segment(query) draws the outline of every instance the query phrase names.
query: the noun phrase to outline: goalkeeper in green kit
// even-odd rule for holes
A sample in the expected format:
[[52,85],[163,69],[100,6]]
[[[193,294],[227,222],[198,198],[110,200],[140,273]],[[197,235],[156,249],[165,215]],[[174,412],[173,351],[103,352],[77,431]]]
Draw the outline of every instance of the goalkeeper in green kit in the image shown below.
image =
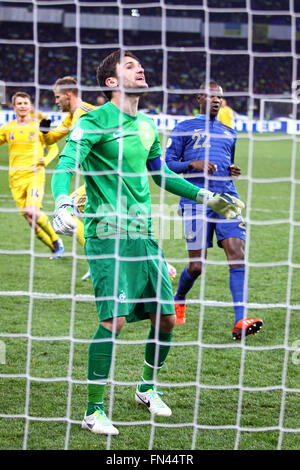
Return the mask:
[[157,375],[165,362],[170,348],[175,320],[173,294],[167,266],[162,252],[153,236],[151,222],[151,200],[148,183],[148,170],[152,173],[155,183],[172,193],[205,204],[227,218],[232,218],[239,214],[244,206],[242,202],[225,194],[214,194],[191,184],[168,169],[161,159],[162,152],[157,131],[152,120],[137,110],[140,94],[147,89],[143,68],[138,59],[130,52],[115,51],[104,59],[97,69],[97,79],[100,87],[106,87],[107,103],[99,108],[85,114],[79,119],[70,133],[52,181],[52,190],[55,201],[54,229],[58,234],[72,235],[76,228],[72,205],[69,198],[71,177],[79,166],[84,176],[87,198],[84,223],[85,251],[88,260],[96,301],[99,323],[88,352],[88,389],[87,406],[82,424],[83,428],[99,434],[116,435],[118,431],[106,414],[104,407],[104,396],[110,369],[114,344],[125,322],[131,322],[150,319],[150,328],[145,347],[145,357],[140,380],[135,393],[136,402],[146,407],[151,414],[166,417],[171,415],[171,410],[161,399],[161,393],[156,390]]

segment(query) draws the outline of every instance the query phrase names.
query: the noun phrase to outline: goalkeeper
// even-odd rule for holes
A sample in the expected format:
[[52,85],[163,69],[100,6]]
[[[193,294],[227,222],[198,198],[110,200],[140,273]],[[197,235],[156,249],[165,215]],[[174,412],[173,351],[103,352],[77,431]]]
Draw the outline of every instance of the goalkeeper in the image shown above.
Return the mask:
[[[222,88],[215,82],[211,80],[207,93],[205,89],[205,82],[201,85],[198,97],[200,112],[196,117],[179,123],[170,134],[166,152],[166,162],[169,168],[177,173],[184,173],[185,178],[201,188],[206,187],[214,192],[225,192],[237,198],[238,194],[232,179],[240,176],[240,168],[234,164],[234,159],[236,139],[236,131],[218,121],[217,117],[222,101]],[[186,296],[203,269],[200,257],[207,257],[207,248],[213,247],[213,236],[216,232],[218,246],[224,249],[229,265],[229,284],[234,304],[235,320],[232,334],[234,339],[241,339],[241,335],[255,334],[260,329],[263,323],[260,319],[245,318],[245,304],[247,300],[247,289],[245,277],[244,252],[246,229],[243,219],[239,213],[232,221],[224,221],[224,217],[218,214],[211,208],[197,205],[192,200],[183,196],[180,201],[180,211],[183,217],[186,241],[190,262],[181,273],[178,288],[175,296],[176,324],[185,324]]]
[[157,131],[152,120],[138,111],[139,97],[147,88],[144,71],[138,59],[130,52],[115,51],[104,59],[97,69],[97,79],[101,88],[106,87],[106,94],[109,100],[106,104],[80,118],[69,136],[52,181],[52,190],[56,205],[56,214],[52,223],[57,233],[70,234],[75,229],[69,195],[71,177],[79,165],[83,169],[87,195],[84,224],[86,242],[85,251],[89,264],[99,319],[99,324],[88,351],[88,403],[82,424],[83,428],[99,434],[119,434],[117,430],[104,412],[104,393],[110,369],[114,343],[125,322],[129,322],[150,319],[150,328],[145,348],[145,360],[135,397],[136,402],[146,407],[152,415],[171,416],[171,410],[161,399],[155,387],[156,378],[167,357],[171,344],[175,318],[173,294],[167,267],[163,254],[153,237],[151,222],[151,200],[149,190],[147,169],[153,172],[153,179],[160,186],[173,193],[207,205],[228,218],[240,213],[243,204],[233,197],[217,195],[197,187],[171,172],[161,161],[161,149]]
[[[46,119],[42,119],[40,126],[44,135],[45,141],[53,146],[59,140],[67,136],[80,116],[97,108],[97,107],[82,101],[78,95],[78,87],[76,79],[68,75],[57,80],[54,86],[54,91],[55,102],[60,108],[62,112],[68,113],[62,124],[53,130],[50,130],[51,121]],[[76,234],[78,242],[83,246],[85,242],[83,231],[83,225],[81,220],[85,205],[86,199],[86,194],[85,185],[83,184],[73,192],[70,196],[72,200],[72,204],[76,209],[75,215],[77,222],[77,229]],[[169,275],[172,280],[176,277],[176,271],[174,267],[167,263]],[[97,102],[99,106],[103,105],[104,96],[99,96]],[[89,270],[81,279],[86,281],[90,276]]]

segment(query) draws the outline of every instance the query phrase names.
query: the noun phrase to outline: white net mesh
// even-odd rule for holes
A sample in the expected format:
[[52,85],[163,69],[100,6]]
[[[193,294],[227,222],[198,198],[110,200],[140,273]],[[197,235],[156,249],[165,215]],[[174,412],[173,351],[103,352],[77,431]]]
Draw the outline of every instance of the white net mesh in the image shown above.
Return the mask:
[[[200,280],[196,283],[187,300],[187,324],[175,328],[172,351],[157,381],[173,411],[172,420],[160,420],[135,410],[133,396],[141,371],[147,327],[143,324],[125,327],[116,343],[106,398],[107,413],[122,431],[116,440],[94,436],[78,431],[86,401],[86,379],[87,349],[97,323],[92,286],[79,280],[87,268],[84,254],[74,239],[64,240],[67,256],[49,266],[48,254],[35,239],[34,234],[21,225],[7,182],[8,166],[8,147],[1,147],[0,214],[4,235],[0,245],[1,281],[0,379],[3,385],[0,448],[131,449],[299,449],[299,414],[296,410],[299,399],[299,249],[300,221],[298,208],[300,172],[298,143],[297,92],[300,6],[297,1],[231,0],[133,2],[117,0],[109,1],[0,1],[1,84],[6,94],[1,115],[1,124],[13,118],[9,108],[11,95],[20,88],[32,95],[36,109],[44,109],[54,122],[61,115],[54,106],[52,87],[58,77],[76,75],[83,100],[96,105],[99,91],[94,73],[102,58],[118,47],[131,50],[141,58],[150,88],[140,102],[140,108],[153,117],[160,131],[164,148],[174,123],[198,113],[195,95],[201,82],[209,77],[221,82],[228,102],[235,112],[235,127],[239,131],[236,158],[243,171],[237,186],[246,207],[244,214],[247,225],[246,270],[249,286],[248,313],[263,318],[266,324],[260,335],[232,344],[233,305],[228,286],[228,264],[217,248],[211,249]],[[181,219],[176,213],[178,198],[151,187],[156,236],[168,259],[177,269],[174,291],[181,271],[188,261]],[[47,169],[47,184],[43,203],[46,213],[52,215],[54,205],[50,188],[54,165]],[[78,187],[81,175],[77,172],[74,187]],[[7,427],[7,419],[14,424]]]

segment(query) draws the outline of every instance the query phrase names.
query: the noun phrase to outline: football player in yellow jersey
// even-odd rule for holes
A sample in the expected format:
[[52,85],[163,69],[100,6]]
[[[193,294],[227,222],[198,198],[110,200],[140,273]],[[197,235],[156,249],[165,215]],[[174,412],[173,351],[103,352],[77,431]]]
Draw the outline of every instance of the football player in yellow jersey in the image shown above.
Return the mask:
[[226,99],[222,98],[222,102],[221,107],[218,114],[218,120],[228,127],[233,128],[234,113],[232,109],[232,108],[227,105]]
[[49,247],[52,252],[51,258],[57,258],[61,256],[63,252],[63,244],[53,229],[46,215],[41,209],[45,181],[44,158],[45,143],[43,135],[39,130],[39,125],[38,121],[32,119],[30,114],[32,105],[30,97],[27,93],[21,92],[17,92],[12,98],[12,102],[16,115],[16,119],[2,126],[0,130],[0,145],[8,142],[9,150],[9,183],[14,200],[21,213],[29,224],[35,231],[36,237]]
[[[48,151],[46,155],[44,155],[44,166],[46,167],[59,153],[59,149],[58,145],[55,143],[51,145],[46,146]],[[40,121],[44,119],[48,119],[48,115],[44,112],[40,110],[36,110],[33,103],[31,105],[31,110],[30,115],[32,119]]]
[[[78,95],[78,88],[76,79],[70,76],[66,76],[57,80],[54,86],[53,93],[54,91],[55,102],[63,113],[67,112],[68,113],[62,124],[55,129],[50,130],[51,121],[47,119],[42,119],[40,123],[40,128],[43,133],[47,145],[52,145],[68,135],[74,125],[80,116],[97,108],[98,107],[82,101]],[[84,232],[83,223],[81,220],[86,199],[85,184],[76,189],[70,196],[72,200],[78,216],[76,219],[77,223],[77,230],[76,237],[79,243],[84,246],[85,241],[83,233]],[[89,278],[89,271],[83,276],[82,280]]]
[[69,76],[67,76],[57,80],[54,86],[54,91],[55,103],[58,105],[62,112],[67,112],[68,114],[60,126],[53,130],[50,130],[50,120],[44,119],[41,122],[40,126],[45,138],[46,143],[50,145],[67,136],[79,117],[84,114],[97,108],[98,107],[82,101],[78,95],[78,89],[76,79]]

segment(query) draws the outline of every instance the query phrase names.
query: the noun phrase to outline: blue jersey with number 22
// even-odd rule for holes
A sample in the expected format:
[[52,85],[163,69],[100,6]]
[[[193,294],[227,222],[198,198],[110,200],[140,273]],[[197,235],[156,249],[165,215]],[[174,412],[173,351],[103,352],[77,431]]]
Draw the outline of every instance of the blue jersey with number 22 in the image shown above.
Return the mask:
[[[226,192],[238,198],[238,195],[234,184],[230,176],[230,165],[234,163],[234,158],[236,139],[236,131],[224,125],[220,122],[216,120],[212,120],[203,115],[199,114],[194,118],[180,122],[173,130],[170,135],[166,150],[166,163],[171,170],[177,173],[183,173],[185,178],[198,187],[204,187],[213,192]],[[212,175],[204,175],[203,171],[194,170],[188,168],[188,164],[192,161],[206,159],[217,166],[217,171]],[[186,203],[191,204],[197,204],[182,197],[179,204],[182,206]]]

